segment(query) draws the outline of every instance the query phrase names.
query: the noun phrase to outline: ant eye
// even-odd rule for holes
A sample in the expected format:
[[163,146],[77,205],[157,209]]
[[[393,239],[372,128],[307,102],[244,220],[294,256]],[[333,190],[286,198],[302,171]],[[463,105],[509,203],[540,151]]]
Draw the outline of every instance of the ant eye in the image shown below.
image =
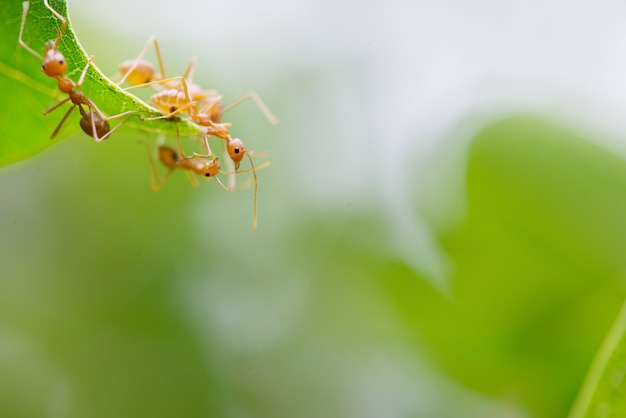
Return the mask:
[[210,177],[211,175],[211,174],[207,172],[206,174],[205,172],[205,176],[207,177]]
[[65,64],[64,63],[64,60],[60,60],[57,62],[61,65]]
[[235,148],[234,150],[235,154],[239,154],[240,153],[240,149],[239,148]]

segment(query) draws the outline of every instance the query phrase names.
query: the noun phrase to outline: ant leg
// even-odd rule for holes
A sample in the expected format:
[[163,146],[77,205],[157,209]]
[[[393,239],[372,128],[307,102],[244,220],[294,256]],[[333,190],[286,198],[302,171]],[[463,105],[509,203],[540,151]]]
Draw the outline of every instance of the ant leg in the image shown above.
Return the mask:
[[189,84],[193,84],[193,79],[195,75],[195,68],[197,64],[197,60],[198,60],[197,56],[193,56],[190,60],[185,70],[181,76],[186,79]]
[[147,118],[143,117],[142,120],[146,121],[150,121],[164,119],[170,119],[177,115],[181,113],[187,112],[191,108],[195,107],[195,103],[191,102],[193,103],[187,103],[184,105],[179,107],[175,110],[169,113],[154,117]]
[[155,163],[153,154],[148,145],[146,141],[144,143],[146,147],[151,167],[150,176],[150,185],[152,190],[156,192],[160,189],[171,174],[175,170],[171,167],[163,177],[159,177],[157,168]]
[[[210,147],[209,140],[209,136],[205,133],[206,134],[203,134],[204,142],[208,155],[207,153],[206,157],[211,157],[214,155]],[[195,156],[195,153],[194,154]]]
[[50,139],[54,139],[60,130],[62,126],[73,111],[77,105],[73,104],[68,110],[55,129],[50,137]]
[[130,110],[119,114],[108,117],[107,120],[112,120],[128,115],[136,113],[137,113],[141,112],[137,110]]
[[174,121],[176,133],[177,135],[177,140],[179,149],[179,153],[182,159],[183,158],[185,157],[182,145],[181,137],[180,135],[177,121]]
[[158,84],[162,84],[167,83],[171,81],[181,81],[185,86],[186,88],[186,84],[183,77],[181,76],[178,76],[174,77],[157,80],[151,81],[144,83],[139,84],[130,86],[126,88],[126,90],[130,90],[132,89],[145,87]]
[[250,162],[254,180],[254,187],[253,210],[253,230],[256,230],[257,226],[257,204],[258,184],[258,180],[255,167],[254,166],[253,160],[250,156],[250,155],[246,153]]
[[[99,138],[97,131],[95,120],[95,113],[93,109],[89,106],[90,114],[91,128],[92,136],[96,142],[100,142],[105,138]],[[107,129],[110,133],[110,131],[107,120],[105,119],[101,119],[104,125]],[[82,106],[80,106],[79,109],[81,112],[81,114],[84,114],[84,109],[83,111]]]
[[252,158],[248,155],[252,169],[254,181],[253,210],[253,230],[256,230],[257,226],[257,205],[258,185],[258,179],[256,173],[256,171],[253,164]]
[[87,62],[83,70],[79,79],[74,88],[79,88],[83,83],[89,67],[93,61],[95,57],[92,55]]
[[[221,95],[216,95],[212,97],[211,96],[211,101],[206,104],[201,110],[201,113],[205,113],[206,114],[210,112],[213,108],[217,106],[221,106],[223,96]],[[223,114],[223,109],[219,112]]]
[[56,16],[62,23],[62,25],[61,29],[58,33],[56,43],[56,45],[58,45],[61,37],[65,30],[67,25],[67,23],[66,19],[62,16],[55,10],[49,5],[48,0],[44,0],[44,4],[46,8],[50,10],[50,12]]
[[[253,169],[244,169],[246,170],[232,171],[220,171],[221,174],[239,174],[248,173],[253,171]],[[255,166],[255,170],[258,171],[262,169],[264,169],[271,165],[270,161],[266,161],[261,164],[262,165]]]
[[[236,190],[244,188],[250,187],[252,179],[250,179],[244,183],[236,186],[234,182],[230,183],[226,189],[231,190]],[[228,177],[233,177],[238,174],[246,173],[254,171],[251,169],[245,169],[247,170],[231,171],[220,171],[221,174],[226,174],[230,176]],[[266,168],[270,165],[270,161],[266,161],[260,165],[255,167],[256,171]],[[226,159],[227,163],[232,167],[232,161]]]
[[91,99],[87,98],[86,99],[86,103],[82,103],[89,107],[90,111],[95,111],[102,120],[108,120],[112,118],[107,118],[104,114]]
[[145,118],[142,120],[152,121],[150,120],[166,119],[171,118],[176,115],[187,111],[190,109],[194,109],[197,111],[196,103],[192,101],[189,92],[187,84],[184,77],[180,76],[170,78],[153,81],[129,87],[126,90],[158,84],[162,84],[167,83],[171,81],[180,81],[182,85],[184,91],[186,102],[184,105],[179,107],[175,110],[163,115],[157,117],[149,118]]
[[63,105],[67,102],[71,100],[70,99],[69,97],[62,100],[55,105],[52,106],[45,110],[43,114],[46,115],[49,113],[50,113]]
[[273,126],[279,123],[279,121],[272,113],[269,109],[255,92],[251,91],[238,98],[234,100],[223,108],[222,112],[224,113],[229,110],[235,107],[245,101],[250,100],[254,101],[257,106]]
[[[129,120],[130,116],[121,122],[111,129],[104,135],[102,137],[98,137],[97,132],[95,128],[95,120],[94,113],[92,110],[92,131],[94,134],[94,138],[97,142],[101,142],[108,138],[112,134]],[[121,117],[135,113],[138,111],[131,110],[105,119],[106,122]]]
[[189,93],[188,85],[184,77],[180,76],[173,77],[154,81],[153,81],[140,84],[128,87],[126,90],[159,84],[164,84],[173,81],[180,81],[184,91],[186,100],[188,104],[192,102],[191,97]]
[[[207,149],[208,154],[202,154],[196,153],[195,150],[190,158],[215,158],[215,156],[212,152],[208,141],[208,136],[205,132],[205,134],[203,134],[204,144]],[[180,148],[180,143],[179,146]]]
[[[257,224],[257,205],[258,183],[258,178],[256,172],[257,168],[255,168],[253,160],[247,152],[245,153],[250,161],[251,169],[247,170],[243,170],[236,172],[223,172],[221,173],[233,175],[238,173],[253,172],[254,186],[253,211],[253,230],[256,230]],[[261,169],[270,165],[269,161],[264,163],[257,169]]]
[[[178,121],[174,121],[177,135],[177,138],[180,158],[186,159],[187,157],[185,156],[179,131],[178,126]],[[185,170],[185,172],[189,181],[193,188],[194,187],[198,187],[198,183],[197,180],[191,171],[187,170]]]
[[230,192],[231,192],[239,188],[240,187],[233,187],[224,185],[222,181],[216,176],[214,176],[215,179],[218,183],[225,191]]
[[199,184],[196,178],[191,171],[187,170],[185,170],[185,172],[187,175],[188,180],[189,180],[192,187],[196,188],[200,185]]
[[25,1],[22,3],[23,9],[23,13],[20,28],[19,36],[18,41],[20,45],[34,56],[43,61],[44,57],[38,53],[29,46],[23,41],[23,34],[25,23],[29,10],[29,1]]

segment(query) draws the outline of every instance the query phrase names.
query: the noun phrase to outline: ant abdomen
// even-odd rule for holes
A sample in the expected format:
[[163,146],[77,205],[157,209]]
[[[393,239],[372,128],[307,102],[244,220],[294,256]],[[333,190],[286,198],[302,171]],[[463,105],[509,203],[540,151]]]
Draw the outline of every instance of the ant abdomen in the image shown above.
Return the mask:
[[120,73],[125,75],[125,79],[129,84],[136,85],[146,83],[153,80],[155,77],[155,68],[150,62],[143,60],[128,60],[121,63],[118,67]]
[[[108,135],[111,130],[108,121],[103,119],[95,112],[89,111],[85,113],[81,106],[79,106],[81,113],[80,126],[83,131],[88,135],[95,138],[100,138],[105,139]],[[95,128],[95,132],[96,136],[94,136],[94,126]]]

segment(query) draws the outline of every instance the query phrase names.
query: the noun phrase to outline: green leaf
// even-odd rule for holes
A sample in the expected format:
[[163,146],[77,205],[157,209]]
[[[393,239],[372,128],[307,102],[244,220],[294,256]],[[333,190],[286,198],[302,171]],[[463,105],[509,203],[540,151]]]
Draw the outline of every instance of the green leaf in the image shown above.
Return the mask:
[[[0,109],[4,122],[0,132],[0,166],[7,165],[30,157],[57,143],[60,139],[79,129],[79,115],[77,111],[64,125],[59,136],[50,141],[50,136],[71,104],[65,105],[44,117],[43,111],[65,97],[57,88],[57,81],[46,76],[41,70],[41,61],[19,45],[18,40],[20,25],[22,18],[22,3],[18,0],[12,0],[0,9],[0,29],[4,35],[0,41],[0,88],[3,93]],[[145,112],[158,112],[137,97],[121,89],[109,80],[96,66],[97,58],[89,69],[84,83],[80,88],[108,117],[129,110],[137,110]],[[25,25],[23,40],[33,49],[43,54],[44,46],[47,41],[56,38],[55,29],[60,28],[61,23],[45,6],[42,0],[31,1]],[[89,57],[77,40],[70,21],[65,0],[50,0],[50,5],[68,20],[68,27],[62,37],[59,48],[68,63],[67,75],[76,82]],[[138,115],[130,118],[122,129],[133,128],[155,133],[175,134],[174,120],[142,121]],[[196,134],[200,133],[199,127],[184,121],[178,125],[182,135]]]
[[593,363],[569,418],[586,418],[597,417],[608,418],[626,416],[626,365],[626,303],[598,353]]

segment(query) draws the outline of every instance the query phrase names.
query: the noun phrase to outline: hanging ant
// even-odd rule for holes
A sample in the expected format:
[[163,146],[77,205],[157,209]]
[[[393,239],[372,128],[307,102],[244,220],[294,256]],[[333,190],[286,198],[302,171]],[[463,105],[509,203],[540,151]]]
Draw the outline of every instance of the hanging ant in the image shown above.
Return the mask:
[[[89,66],[95,57],[90,57],[81,74],[79,79],[76,83],[64,75],[68,67],[67,63],[63,55],[58,49],[59,42],[68,25],[66,19],[48,5],[48,0],[44,0],[44,5],[62,22],[61,29],[55,29],[57,33],[57,39],[46,42],[45,49],[45,55],[41,56],[23,41],[23,32],[30,5],[28,1],[23,2],[23,12],[19,36],[19,44],[34,56],[42,60],[42,71],[48,76],[57,80],[59,90],[69,96],[44,111],[45,115],[57,109],[70,100],[72,104],[51,135],[51,140],[55,137],[76,106],[78,105],[81,115],[80,125],[84,132],[100,143],[127,121],[122,122],[111,130],[108,121],[136,112],[137,111],[129,111],[107,118],[92,101],[82,92],[74,90],[82,86]],[[83,105],[88,107],[89,111],[85,112]]]
[[[252,171],[254,176],[253,220],[253,229],[256,230],[257,222],[257,203],[258,181],[255,169],[243,170],[236,173],[232,172],[221,171],[219,165],[219,159],[195,154],[191,157],[184,156],[182,152],[177,151],[170,147],[163,145],[159,146],[158,151],[158,159],[168,168],[168,172],[162,177],[159,177],[155,162],[151,152],[146,143],[151,166],[151,172],[150,183],[153,191],[158,191],[169,177],[175,169],[185,170],[188,175],[194,173],[208,179],[215,178],[222,188],[227,191],[235,190],[235,187],[226,187],[217,176],[219,173],[233,175]],[[192,176],[188,176],[193,186],[197,186],[196,178]],[[270,163],[267,161],[257,168],[260,169],[267,167]]]

